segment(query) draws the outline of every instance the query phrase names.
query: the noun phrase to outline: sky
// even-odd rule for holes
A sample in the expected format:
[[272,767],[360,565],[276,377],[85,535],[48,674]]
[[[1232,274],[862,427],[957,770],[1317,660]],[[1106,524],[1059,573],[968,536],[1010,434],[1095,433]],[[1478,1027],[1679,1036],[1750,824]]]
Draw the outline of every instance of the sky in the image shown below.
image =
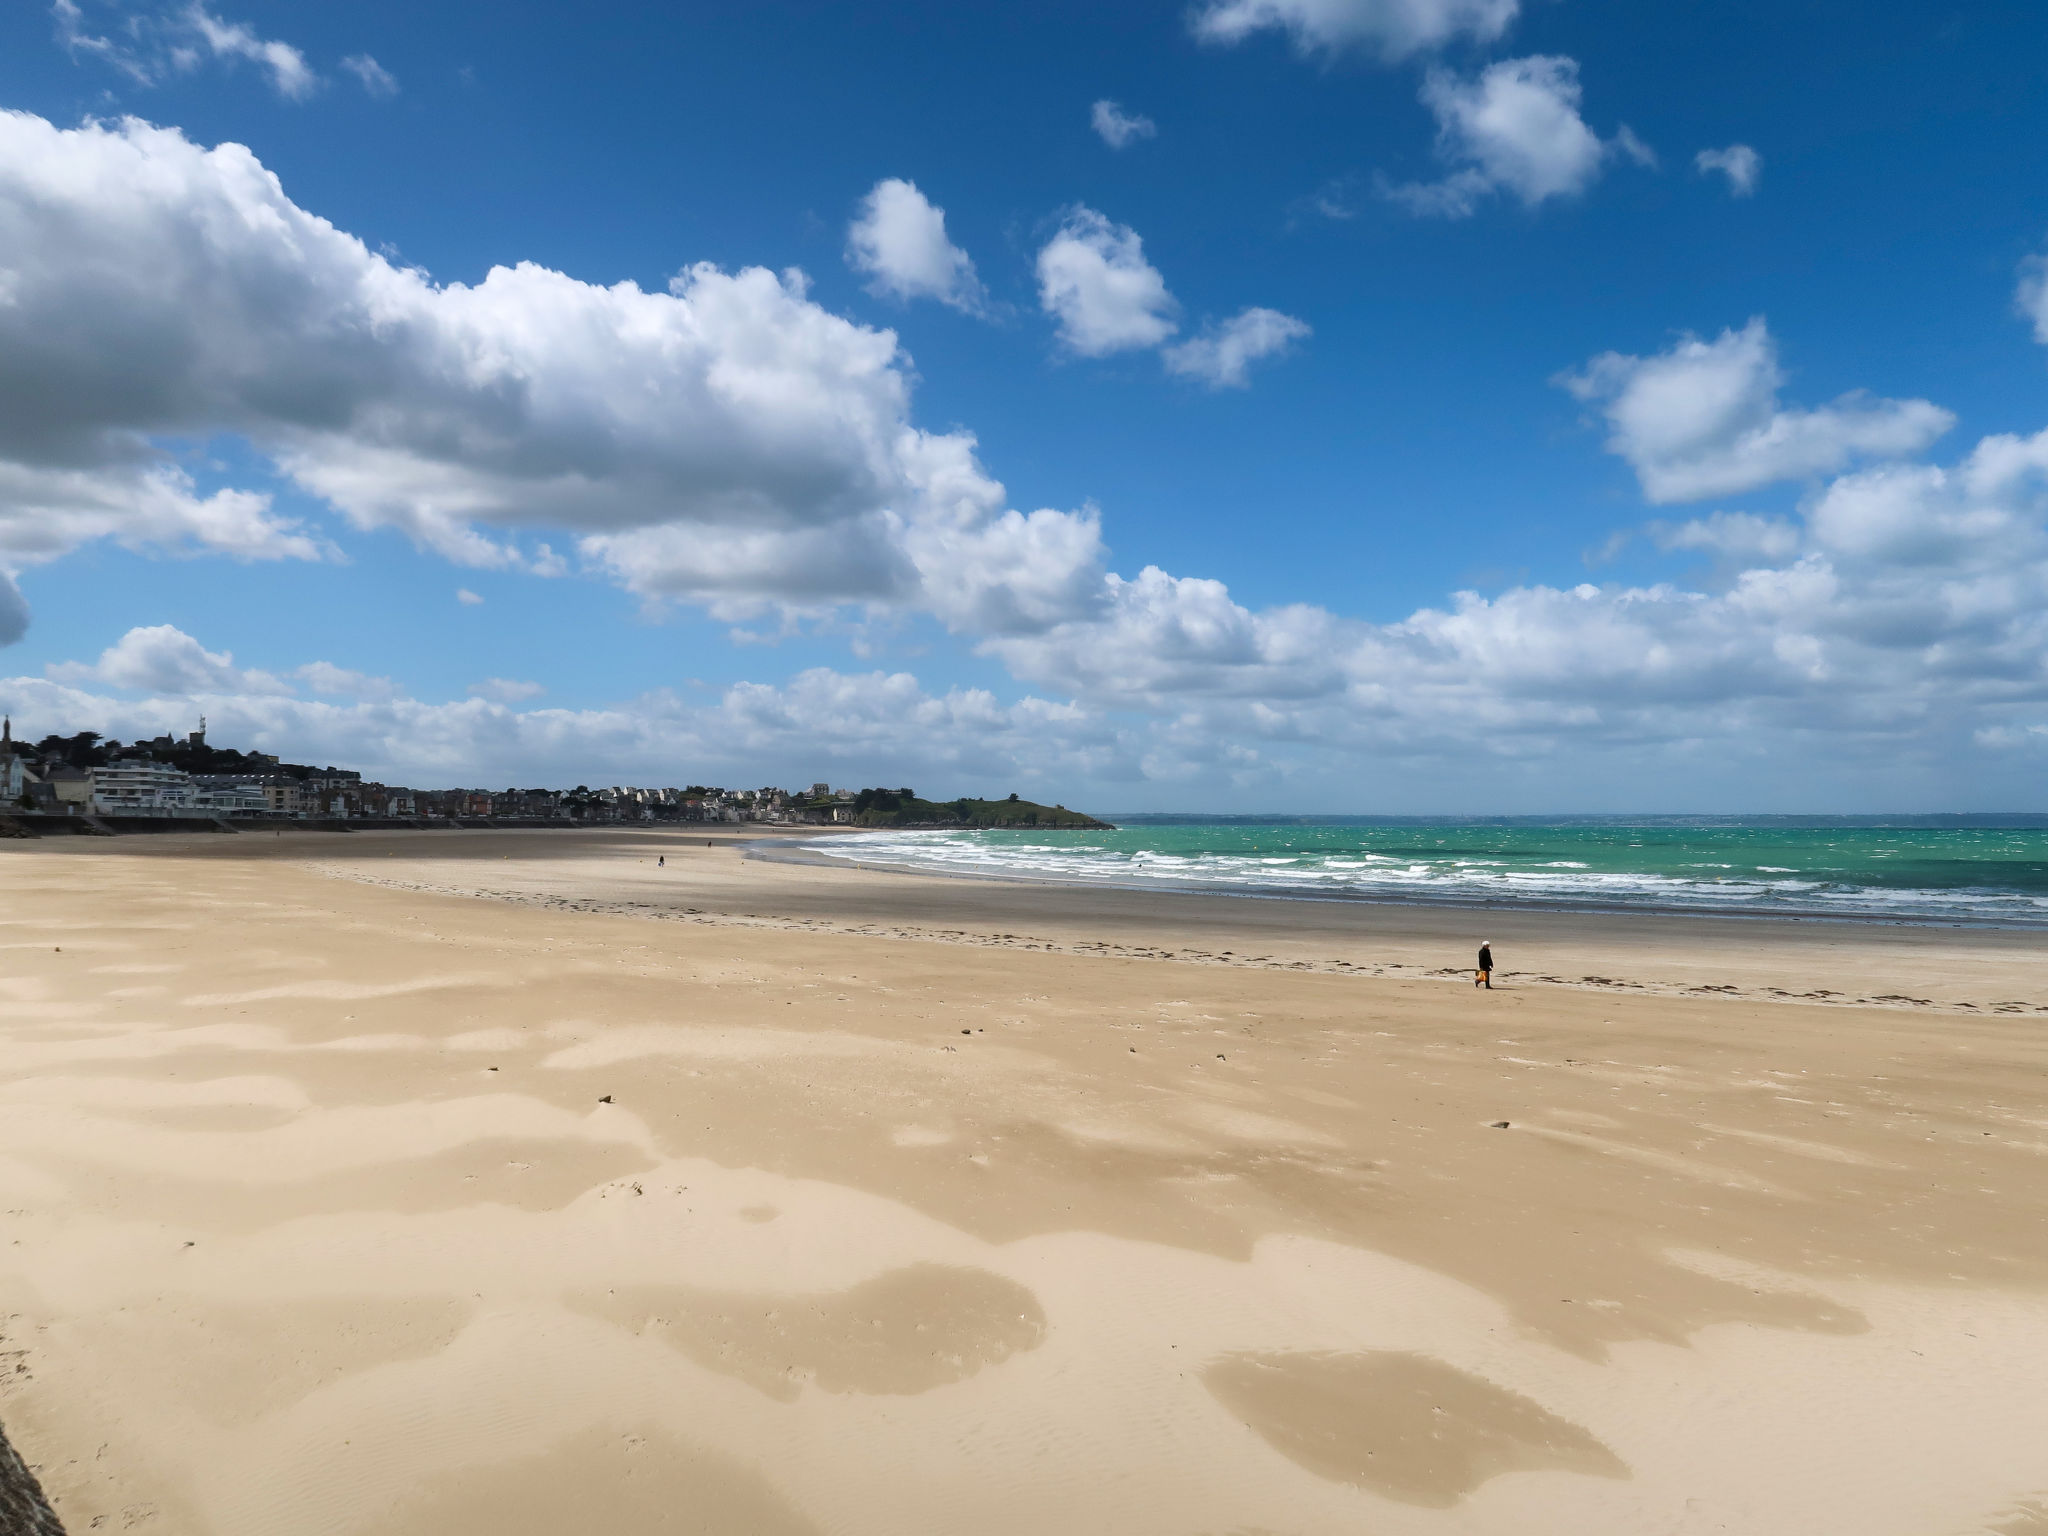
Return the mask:
[[21,734],[185,731],[413,785],[904,783],[932,796],[1015,793],[1099,810],[1445,813],[2048,810],[2048,187],[2048,10],[2031,4],[1564,0],[1203,0],[1169,4],[284,4],[269,0],[36,0],[0,9],[0,696]]

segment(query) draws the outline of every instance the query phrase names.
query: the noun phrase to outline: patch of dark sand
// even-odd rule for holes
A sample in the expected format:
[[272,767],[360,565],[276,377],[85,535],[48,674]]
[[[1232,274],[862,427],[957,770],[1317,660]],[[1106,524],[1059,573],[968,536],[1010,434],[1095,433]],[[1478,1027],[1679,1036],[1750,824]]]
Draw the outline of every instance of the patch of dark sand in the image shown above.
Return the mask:
[[2048,1492],[2037,1497],[2024,1499],[2000,1512],[1985,1529],[1988,1536],[2048,1536]]
[[1047,1324],[1033,1292],[1003,1277],[977,1269],[922,1263],[891,1271],[842,1291],[793,1295],[718,1292],[674,1287],[633,1287],[569,1298],[572,1308],[636,1332],[660,1339],[706,1368],[738,1378],[773,1398],[793,1401],[807,1381],[831,1393],[913,1395],[966,1378],[1042,1342]]
[[1279,1452],[1317,1475],[1411,1504],[1449,1508],[1494,1476],[1514,1471],[1555,1469],[1616,1478],[1628,1478],[1629,1469],[1587,1430],[1549,1412],[1531,1399],[1425,1356],[1395,1352],[1364,1353],[1244,1354],[1225,1357],[1204,1371],[1204,1383],[1220,1401]]

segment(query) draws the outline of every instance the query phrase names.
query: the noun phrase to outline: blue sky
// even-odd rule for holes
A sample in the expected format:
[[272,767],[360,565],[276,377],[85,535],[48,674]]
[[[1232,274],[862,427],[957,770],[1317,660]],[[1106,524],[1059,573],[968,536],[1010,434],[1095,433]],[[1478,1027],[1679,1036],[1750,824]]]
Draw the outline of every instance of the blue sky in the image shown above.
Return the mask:
[[2029,5],[1631,5],[1573,0],[1215,0],[1195,5],[300,6],[68,0],[0,13],[0,368],[0,554],[27,611],[0,689],[25,723],[136,734],[205,712],[224,735],[420,783],[907,781],[936,792],[1020,790],[1099,807],[1312,810],[2040,809],[2048,720],[2042,251],[2048,15]]

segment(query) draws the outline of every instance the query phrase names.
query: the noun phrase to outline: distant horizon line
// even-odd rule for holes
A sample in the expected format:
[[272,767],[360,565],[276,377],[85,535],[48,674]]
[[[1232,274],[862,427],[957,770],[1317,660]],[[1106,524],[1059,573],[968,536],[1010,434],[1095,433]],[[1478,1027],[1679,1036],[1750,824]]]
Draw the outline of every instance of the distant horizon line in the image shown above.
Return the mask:
[[1800,820],[1846,822],[1875,822],[1899,820],[1981,820],[2024,819],[2048,823],[2048,811],[2003,810],[1995,811],[1784,812],[1748,811],[1488,812],[1391,813],[1387,812],[1246,812],[1105,810],[1089,813],[1109,820],[1193,820],[1227,822],[1348,822],[1377,821],[1403,823],[1492,822],[1647,822]]

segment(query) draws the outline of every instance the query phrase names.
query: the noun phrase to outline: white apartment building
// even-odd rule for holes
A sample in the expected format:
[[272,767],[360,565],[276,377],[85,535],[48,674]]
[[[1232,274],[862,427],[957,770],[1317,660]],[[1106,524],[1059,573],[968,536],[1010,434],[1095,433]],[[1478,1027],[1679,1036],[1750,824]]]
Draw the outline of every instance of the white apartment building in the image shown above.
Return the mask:
[[159,815],[187,814],[193,810],[194,787],[191,777],[181,770],[150,759],[129,759],[98,766],[90,771],[92,808],[98,814]]
[[195,809],[218,814],[262,813],[268,809],[268,801],[263,785],[251,783],[204,785],[195,789],[190,802]]

